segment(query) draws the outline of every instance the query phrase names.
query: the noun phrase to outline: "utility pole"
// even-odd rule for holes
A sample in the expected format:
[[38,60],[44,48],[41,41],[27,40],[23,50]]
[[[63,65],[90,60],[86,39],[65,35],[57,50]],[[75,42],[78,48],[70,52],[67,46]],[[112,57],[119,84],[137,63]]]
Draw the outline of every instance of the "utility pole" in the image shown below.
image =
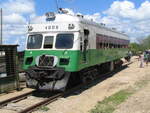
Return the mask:
[[0,40],[0,45],[2,45],[3,37],[2,39],[3,33],[2,34],[3,31],[3,22],[2,24],[3,20],[3,16],[2,18],[3,14],[2,7],[0,11],[1,22],[0,27],[1,25],[1,33],[0,37],[1,35]]

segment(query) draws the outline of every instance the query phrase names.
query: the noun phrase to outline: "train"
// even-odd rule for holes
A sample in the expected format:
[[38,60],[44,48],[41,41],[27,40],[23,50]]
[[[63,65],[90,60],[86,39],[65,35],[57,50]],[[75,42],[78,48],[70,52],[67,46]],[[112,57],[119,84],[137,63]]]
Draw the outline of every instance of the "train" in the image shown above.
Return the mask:
[[58,91],[64,91],[73,84],[86,83],[87,81],[95,79],[99,74],[99,72],[104,70],[111,71],[113,70],[122,64],[120,59],[123,58],[129,59],[129,54],[128,56],[129,51],[128,46],[129,42],[129,38],[126,34],[119,32],[116,30],[111,28],[107,28],[104,24],[94,22],[93,20],[89,20],[85,19],[83,15],[73,15],[66,13],[58,13],[50,12],[46,13],[44,22],[36,24],[28,24],[28,31],[24,59],[23,68],[26,73],[26,83],[28,87],[41,90]]

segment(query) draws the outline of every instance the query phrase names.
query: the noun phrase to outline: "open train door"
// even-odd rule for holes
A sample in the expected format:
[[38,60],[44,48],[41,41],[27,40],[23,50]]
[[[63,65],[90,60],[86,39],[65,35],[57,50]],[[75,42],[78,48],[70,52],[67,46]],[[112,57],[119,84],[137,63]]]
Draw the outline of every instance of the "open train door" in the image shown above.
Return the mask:
[[82,62],[85,63],[87,63],[88,58],[87,60],[88,56],[87,58],[88,54],[88,50],[89,36],[89,30],[88,29],[84,29],[83,36],[82,34],[82,38],[81,41],[82,39],[81,44],[81,48],[80,46],[81,50]]

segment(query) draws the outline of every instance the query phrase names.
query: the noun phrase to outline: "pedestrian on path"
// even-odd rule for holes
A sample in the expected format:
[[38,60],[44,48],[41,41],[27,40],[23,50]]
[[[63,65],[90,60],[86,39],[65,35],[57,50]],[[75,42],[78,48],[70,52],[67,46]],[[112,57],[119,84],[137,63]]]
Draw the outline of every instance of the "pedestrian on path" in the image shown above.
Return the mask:
[[141,54],[139,60],[140,58],[140,68],[143,68],[144,66],[144,54]]
[[146,66],[148,66],[149,58],[149,54],[146,50],[144,53],[144,60],[146,64]]

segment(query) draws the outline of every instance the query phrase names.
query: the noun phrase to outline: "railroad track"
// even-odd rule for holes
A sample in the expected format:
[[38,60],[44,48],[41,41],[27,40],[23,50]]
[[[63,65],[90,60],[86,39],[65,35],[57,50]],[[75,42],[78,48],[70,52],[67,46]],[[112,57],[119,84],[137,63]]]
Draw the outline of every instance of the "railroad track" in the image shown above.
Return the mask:
[[[63,93],[58,93],[48,97],[49,98],[44,99],[41,101],[22,110],[18,112],[21,113],[30,113],[36,110],[42,106],[44,106],[55,101],[59,98],[64,97],[68,95],[73,93],[74,92],[79,90],[80,89],[81,89],[86,86],[86,87],[90,87],[91,85],[91,84],[95,83],[99,83],[99,82],[104,80],[109,77],[110,77],[116,73],[120,71],[126,67],[128,67],[126,66],[130,64],[133,62],[129,63],[124,65],[120,68],[112,72],[110,72],[103,74],[96,79],[92,81],[87,84],[81,84]],[[22,100],[25,99],[31,95],[34,95],[32,94],[36,92],[37,91],[33,91],[26,93],[19,96],[8,99],[4,101],[0,102],[0,108],[1,108],[12,102],[16,103],[17,102]]]
[[13,102],[17,102],[26,98],[30,95],[31,95],[36,91],[31,91],[27,93],[24,93],[24,94],[14,97],[10,98],[6,100],[0,102],[0,108],[2,108],[2,107],[7,105],[8,103]]
[[36,104],[24,109],[25,110],[23,110],[18,113],[30,113],[42,106],[46,105],[54,101],[63,96],[63,94],[61,93],[59,93],[55,95],[43,100],[43,101],[40,102]]
[[[71,93],[72,92],[73,92],[83,86],[81,85],[78,86],[73,88],[63,93],[59,93],[55,94],[54,95],[42,100],[42,101],[39,102],[24,109],[18,112],[19,113],[30,113],[34,111],[42,106],[44,106],[55,101],[59,98],[66,96],[66,95]],[[15,103],[25,99],[30,96],[34,94],[35,92],[36,94],[36,91],[32,91],[27,93],[11,98],[10,98],[1,102],[0,103],[0,108],[4,108],[3,107],[8,105],[10,103]]]
[[52,96],[51,96],[46,99],[45,99],[42,101],[36,104],[24,109],[25,110],[23,110],[18,113],[30,113],[36,110],[42,106],[48,105],[48,104],[53,102],[62,97],[64,97],[68,96],[68,95],[73,93],[74,92],[78,90],[85,85],[83,84],[81,84],[77,86],[72,88],[72,89],[67,90],[67,91],[62,93],[58,93]]

